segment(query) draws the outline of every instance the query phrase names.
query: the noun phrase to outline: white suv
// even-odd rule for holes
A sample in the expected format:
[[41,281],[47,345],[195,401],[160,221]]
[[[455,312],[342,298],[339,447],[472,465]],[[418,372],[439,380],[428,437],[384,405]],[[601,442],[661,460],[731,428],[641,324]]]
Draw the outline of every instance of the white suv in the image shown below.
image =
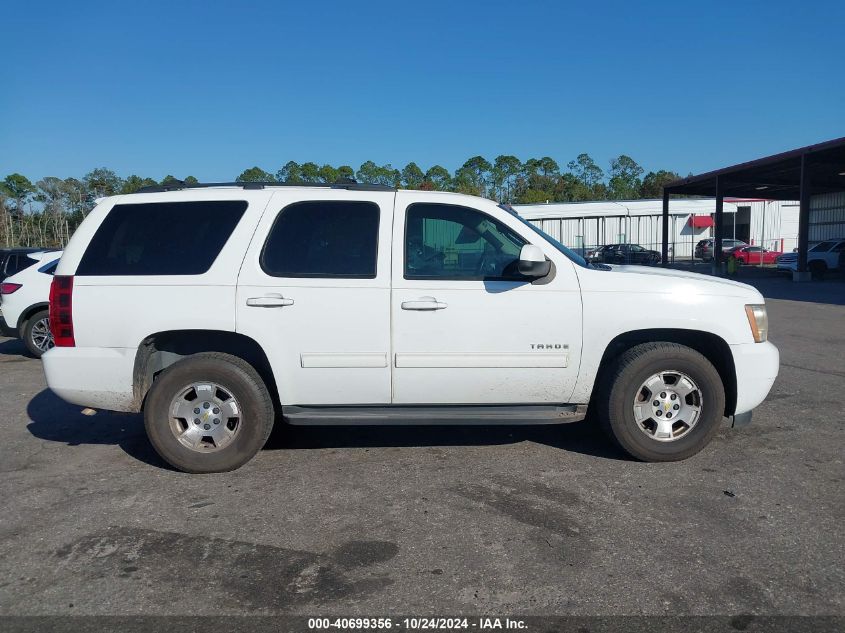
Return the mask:
[[59,251],[31,252],[27,256],[33,264],[0,282],[0,334],[22,339],[29,352],[37,358],[54,346],[48,323],[48,301],[52,277],[62,253]]
[[[840,269],[845,249],[845,239],[824,240],[809,249],[807,259],[808,270],[815,276],[820,277],[829,271]],[[798,268],[798,252],[780,254],[777,260],[777,269],[795,272]]]
[[43,356],[48,385],[62,398],[78,405],[124,411],[143,411],[149,438],[161,456],[177,468],[192,472],[226,471],[243,465],[261,449],[278,415],[291,424],[468,423],[510,424],[577,421],[590,413],[631,456],[663,462],[690,457],[710,442],[725,414],[741,424],[767,395],[778,371],[778,350],[767,341],[767,318],[763,297],[748,285],[706,276],[648,267],[592,265],[506,208],[488,200],[452,193],[400,190],[347,183],[315,187],[245,184],[181,187],[102,199],[73,236],[60,262],[51,293],[50,316],[56,347]]

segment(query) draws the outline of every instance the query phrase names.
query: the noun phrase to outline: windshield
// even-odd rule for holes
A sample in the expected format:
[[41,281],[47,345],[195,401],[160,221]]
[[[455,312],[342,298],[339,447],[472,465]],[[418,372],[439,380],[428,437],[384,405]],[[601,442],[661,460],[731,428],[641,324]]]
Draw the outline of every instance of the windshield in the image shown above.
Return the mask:
[[573,262],[582,267],[589,268],[590,264],[581,256],[564,245],[559,241],[546,233],[541,229],[528,221],[518,214],[513,208],[508,205],[501,204],[500,207],[518,219],[522,223],[544,238],[549,242],[558,250]]
[[809,250],[812,252],[826,252],[830,250],[837,243],[834,241],[825,241],[816,245]]

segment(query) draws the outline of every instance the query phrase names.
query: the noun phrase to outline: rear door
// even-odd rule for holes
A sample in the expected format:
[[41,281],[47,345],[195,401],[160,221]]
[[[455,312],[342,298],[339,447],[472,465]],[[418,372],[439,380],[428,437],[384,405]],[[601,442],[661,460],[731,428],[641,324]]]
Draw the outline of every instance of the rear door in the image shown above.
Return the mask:
[[274,373],[282,404],[294,405],[388,404],[391,398],[390,349],[390,287],[391,233],[395,192],[382,192],[292,188],[275,192],[250,245],[239,276],[236,304],[236,330],[256,340],[265,350]]

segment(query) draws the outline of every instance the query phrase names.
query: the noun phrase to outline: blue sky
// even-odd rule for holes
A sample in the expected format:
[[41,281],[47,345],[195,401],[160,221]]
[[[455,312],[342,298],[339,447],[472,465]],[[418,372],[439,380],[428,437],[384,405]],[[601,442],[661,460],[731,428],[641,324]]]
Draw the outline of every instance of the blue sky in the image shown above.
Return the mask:
[[424,169],[437,162],[452,170],[472,155],[553,156],[562,166],[581,152],[589,152],[605,170],[611,157],[627,152],[648,170],[664,168],[696,173],[845,134],[845,3],[840,1],[788,2],[530,2],[295,2],[79,2],[5,3],[0,53],[4,68],[0,92],[0,177],[15,170],[30,177],[82,175],[94,167],[107,166],[122,174],[196,176],[203,180],[228,180],[254,164],[272,172],[289,160],[358,165],[366,159],[399,167],[414,159]]

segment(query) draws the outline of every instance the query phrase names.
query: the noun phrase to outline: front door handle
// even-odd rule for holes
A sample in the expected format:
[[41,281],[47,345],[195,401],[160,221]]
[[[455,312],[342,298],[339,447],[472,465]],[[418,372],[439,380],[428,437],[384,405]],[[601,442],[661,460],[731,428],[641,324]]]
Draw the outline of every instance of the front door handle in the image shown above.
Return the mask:
[[445,309],[448,305],[444,302],[437,301],[434,297],[427,296],[414,300],[402,302],[401,307],[404,310],[409,310],[428,311]]
[[285,298],[280,295],[269,295],[265,296],[248,298],[246,301],[246,305],[252,307],[262,307],[271,308],[289,306],[294,304],[294,299]]

